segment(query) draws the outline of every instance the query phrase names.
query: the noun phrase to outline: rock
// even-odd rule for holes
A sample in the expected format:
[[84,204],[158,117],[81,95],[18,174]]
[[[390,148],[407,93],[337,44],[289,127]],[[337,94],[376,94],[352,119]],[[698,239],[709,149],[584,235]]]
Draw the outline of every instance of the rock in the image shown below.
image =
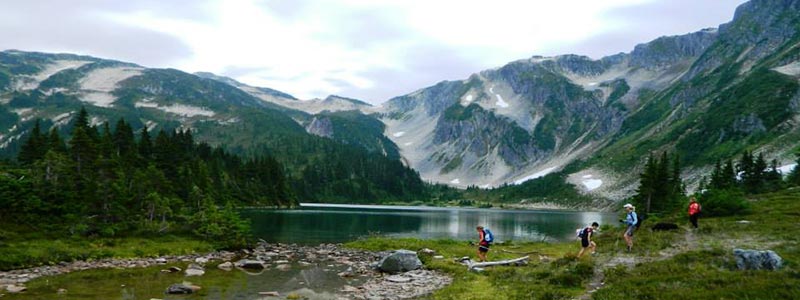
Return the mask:
[[254,260],[245,259],[235,262],[235,266],[240,268],[247,269],[264,269],[265,265],[265,262],[260,260]]
[[180,268],[174,266],[167,269],[161,270],[161,272],[168,273],[173,273],[180,272],[183,270]]
[[232,270],[233,266],[233,263],[229,262],[226,262],[222,263],[217,266],[218,268],[223,270],[228,271]]
[[57,290],[57,294],[66,294],[67,292],[67,290],[62,288],[60,288]]
[[274,262],[277,264],[287,264],[290,262],[287,260],[278,260]]
[[27,288],[23,286],[9,285],[7,287],[6,285],[6,290],[10,293],[14,294],[15,293],[19,293],[27,291]]
[[199,264],[204,264],[208,263],[209,259],[204,257],[199,257],[194,260],[194,261]]
[[278,297],[280,296],[278,292],[276,291],[272,291],[268,292],[259,292],[259,295],[263,296]]
[[155,259],[155,261],[157,264],[166,264],[167,262],[168,261],[164,258],[159,258]]
[[202,266],[195,264],[190,264],[185,271],[186,276],[200,276],[204,274],[205,272],[204,268]]
[[740,249],[734,249],[734,255],[738,269],[743,270],[776,270],[782,267],[782,258],[773,251],[771,250],[764,251]]
[[433,256],[436,254],[436,251],[428,248],[423,248],[417,252],[418,255],[422,255]]
[[422,264],[415,252],[407,250],[397,250],[383,258],[378,264],[378,269],[384,272],[391,273],[397,273],[415,270],[421,268]]
[[286,297],[286,299],[293,300],[303,299],[302,298],[302,296],[297,293],[293,292],[291,293],[289,293]]
[[384,279],[391,282],[400,283],[404,283],[409,282],[413,279],[410,278],[398,275],[392,275],[387,277]]
[[355,275],[351,266],[347,270],[339,273],[337,275],[341,277],[351,277]]
[[281,264],[276,266],[276,269],[282,271],[287,271],[291,270],[291,265],[285,264]]
[[736,223],[741,224],[749,224],[753,222],[746,220],[738,220],[740,221],[736,221]]
[[444,256],[438,255],[432,257],[435,259],[444,259]]
[[357,288],[349,285],[345,285],[341,290],[341,292],[348,293],[352,293],[357,292],[360,290]]
[[180,283],[182,284],[174,284],[169,287],[165,292],[167,294],[191,294],[198,290],[201,290],[199,286],[192,285],[184,283]]

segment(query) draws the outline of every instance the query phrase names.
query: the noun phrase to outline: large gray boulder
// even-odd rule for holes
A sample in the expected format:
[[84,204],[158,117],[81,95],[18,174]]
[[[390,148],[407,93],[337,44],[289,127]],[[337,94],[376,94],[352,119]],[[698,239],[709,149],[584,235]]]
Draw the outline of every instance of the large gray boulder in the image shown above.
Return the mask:
[[422,263],[418,257],[416,252],[407,250],[397,250],[382,258],[378,265],[378,269],[383,272],[392,273],[400,273],[418,269],[422,267]]
[[734,255],[738,269],[743,270],[776,270],[782,267],[782,258],[773,251],[769,250],[765,251],[738,249],[734,249]]

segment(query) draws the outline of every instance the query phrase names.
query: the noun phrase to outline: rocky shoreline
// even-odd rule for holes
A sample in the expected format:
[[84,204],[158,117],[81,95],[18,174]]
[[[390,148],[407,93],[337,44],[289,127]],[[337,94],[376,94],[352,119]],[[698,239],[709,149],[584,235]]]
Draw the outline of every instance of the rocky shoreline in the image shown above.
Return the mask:
[[[340,244],[323,244],[315,246],[303,246],[292,244],[274,244],[261,241],[254,249],[246,249],[235,252],[220,251],[199,255],[165,256],[155,258],[105,259],[93,261],[84,261],[64,262],[54,265],[0,272],[0,292],[24,292],[26,282],[44,276],[54,276],[83,270],[109,268],[142,268],[158,266],[164,266],[163,272],[181,272],[180,268],[169,266],[177,263],[190,264],[186,271],[187,276],[202,276],[204,268],[215,267],[225,270],[237,269],[255,275],[264,270],[276,270],[285,271],[298,267],[325,266],[327,272],[336,272],[339,277],[346,279],[348,283],[335,293],[334,299],[410,299],[429,294],[451,283],[452,279],[447,275],[430,270],[418,269],[402,272],[384,273],[378,267],[378,262],[392,252],[374,252],[343,248]],[[274,291],[264,291],[264,295],[275,297],[280,300],[281,295]]]

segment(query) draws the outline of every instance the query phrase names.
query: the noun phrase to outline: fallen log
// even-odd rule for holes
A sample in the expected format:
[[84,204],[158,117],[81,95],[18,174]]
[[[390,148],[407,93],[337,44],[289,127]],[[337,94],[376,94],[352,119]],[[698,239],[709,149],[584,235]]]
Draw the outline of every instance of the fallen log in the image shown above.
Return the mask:
[[468,270],[472,270],[481,269],[485,267],[491,266],[504,265],[518,265],[527,264],[528,260],[529,260],[529,256],[526,256],[518,258],[509,260],[496,261],[484,262],[476,263],[471,260],[467,261]]

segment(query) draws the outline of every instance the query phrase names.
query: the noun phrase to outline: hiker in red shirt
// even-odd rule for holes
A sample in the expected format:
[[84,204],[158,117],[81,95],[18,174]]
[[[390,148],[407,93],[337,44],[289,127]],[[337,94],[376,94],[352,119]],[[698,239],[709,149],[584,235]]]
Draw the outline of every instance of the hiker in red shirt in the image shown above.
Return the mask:
[[696,202],[696,198],[692,195],[690,198],[690,203],[688,207],[688,212],[690,221],[696,230],[697,227],[698,229],[698,218],[701,211],[701,207],[699,203]]

